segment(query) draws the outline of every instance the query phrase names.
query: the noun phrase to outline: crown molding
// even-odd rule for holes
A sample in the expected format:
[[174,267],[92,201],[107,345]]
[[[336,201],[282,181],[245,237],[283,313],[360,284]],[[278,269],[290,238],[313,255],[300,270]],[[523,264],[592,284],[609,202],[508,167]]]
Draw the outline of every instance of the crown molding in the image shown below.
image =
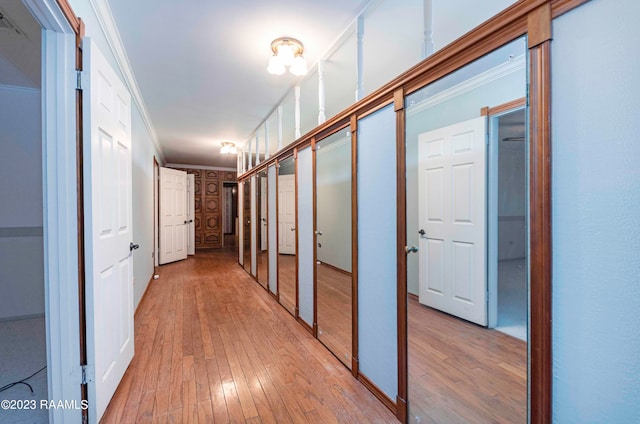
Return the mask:
[[454,98],[474,89],[490,83],[516,72],[525,70],[526,60],[525,55],[521,55],[508,62],[499,65],[472,77],[443,91],[432,96],[417,104],[407,108],[407,116],[412,116],[424,110]]
[[109,6],[107,0],[89,0],[90,4],[94,11],[107,42],[125,80],[125,84],[128,88],[137,107],[140,113],[145,126],[150,135],[159,156],[160,162],[165,162],[164,154],[160,145],[156,131],[150,117],[129,61],[116,24]]
[[237,172],[237,168],[217,167],[213,166],[195,165],[185,164],[171,163],[167,163],[164,167],[175,168],[194,169],[209,170],[224,171],[233,172]]

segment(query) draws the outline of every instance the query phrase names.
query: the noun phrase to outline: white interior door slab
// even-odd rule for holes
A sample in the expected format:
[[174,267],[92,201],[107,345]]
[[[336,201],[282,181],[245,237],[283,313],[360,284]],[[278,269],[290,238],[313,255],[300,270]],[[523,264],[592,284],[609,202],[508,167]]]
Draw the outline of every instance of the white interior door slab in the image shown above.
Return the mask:
[[134,355],[134,328],[132,242],[131,111],[131,101],[130,94],[91,39],[85,38],[83,44],[83,66],[89,82],[83,89],[84,142],[85,232],[87,343],[89,378],[88,388],[90,421],[98,423]]
[[295,208],[295,175],[278,175],[278,207],[279,253],[295,255],[296,251],[295,243],[296,239],[295,218],[296,213]]
[[419,223],[420,227],[419,272],[419,301],[426,305],[481,325],[487,325],[486,292],[487,288],[486,265],[486,117],[481,117],[421,134],[419,138]]
[[195,205],[195,174],[187,174],[187,210],[188,234],[187,255],[195,255],[195,211],[194,213]]
[[188,226],[187,209],[187,176],[186,172],[168,168],[160,167],[160,251],[159,264],[164,264],[180,260],[186,259],[187,255]]

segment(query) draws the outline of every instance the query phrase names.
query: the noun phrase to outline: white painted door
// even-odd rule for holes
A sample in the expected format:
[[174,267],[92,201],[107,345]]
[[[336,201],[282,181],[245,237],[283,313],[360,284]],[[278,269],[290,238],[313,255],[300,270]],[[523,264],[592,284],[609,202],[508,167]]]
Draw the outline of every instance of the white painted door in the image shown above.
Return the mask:
[[134,327],[132,243],[131,114],[131,101],[130,94],[91,39],[85,38],[83,44],[83,65],[85,74],[83,91],[84,141],[84,193],[86,284],[87,344],[89,379],[88,387],[90,421],[98,423],[134,355]]
[[278,175],[278,201],[279,205],[278,214],[279,248],[279,253],[292,255],[296,253],[295,214],[296,216],[295,205],[295,175]]
[[419,219],[420,233],[419,266],[419,301],[424,304],[481,325],[487,325],[486,287],[486,275],[486,117],[480,117],[419,135]]
[[187,255],[195,255],[195,224],[194,220],[195,198],[195,174],[187,174],[187,212],[188,230],[188,234]]
[[261,233],[260,242],[260,251],[267,251],[267,177],[260,177],[260,214],[261,218],[260,229]]
[[187,257],[188,222],[187,215],[187,176],[186,172],[168,168],[160,167],[160,251],[159,264],[164,264],[184,259]]

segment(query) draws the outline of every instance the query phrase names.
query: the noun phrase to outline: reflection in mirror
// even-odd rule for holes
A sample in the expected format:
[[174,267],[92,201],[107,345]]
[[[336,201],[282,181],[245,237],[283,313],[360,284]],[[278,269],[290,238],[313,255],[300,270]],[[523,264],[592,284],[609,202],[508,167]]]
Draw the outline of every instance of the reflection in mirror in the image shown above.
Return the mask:
[[266,170],[258,173],[256,182],[257,186],[256,188],[257,226],[257,232],[256,236],[257,244],[257,273],[258,281],[263,287],[268,288],[268,235],[267,212],[267,177]]
[[524,98],[526,94],[526,39],[514,41],[406,97],[406,124],[407,244],[419,250],[407,256],[408,314],[408,399],[410,421],[526,423],[527,419],[527,330],[528,262],[526,202],[528,188]]
[[295,186],[295,162],[292,156],[279,162],[277,182],[278,193],[278,294],[279,302],[291,313],[295,315],[296,303],[296,213]]
[[352,336],[352,293],[351,190],[351,139],[349,131],[343,130],[316,143],[316,287],[318,339],[349,368],[351,368]]
[[251,222],[250,207],[251,203],[250,196],[250,184],[249,180],[242,181],[243,195],[242,203],[243,207],[243,224],[243,266],[246,272],[251,273]]

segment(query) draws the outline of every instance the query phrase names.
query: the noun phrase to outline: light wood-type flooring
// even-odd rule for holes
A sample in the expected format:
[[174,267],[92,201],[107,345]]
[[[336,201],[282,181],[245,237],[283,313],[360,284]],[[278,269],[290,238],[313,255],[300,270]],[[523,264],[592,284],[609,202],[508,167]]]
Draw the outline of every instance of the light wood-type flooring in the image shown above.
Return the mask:
[[103,417],[103,423],[326,423],[394,423],[396,418],[366,388],[353,378],[348,370],[298,323],[259,285],[237,265],[236,253],[220,250],[208,252],[198,252],[194,258],[163,266],[159,269],[160,279],[152,281],[135,314],[135,356]]

